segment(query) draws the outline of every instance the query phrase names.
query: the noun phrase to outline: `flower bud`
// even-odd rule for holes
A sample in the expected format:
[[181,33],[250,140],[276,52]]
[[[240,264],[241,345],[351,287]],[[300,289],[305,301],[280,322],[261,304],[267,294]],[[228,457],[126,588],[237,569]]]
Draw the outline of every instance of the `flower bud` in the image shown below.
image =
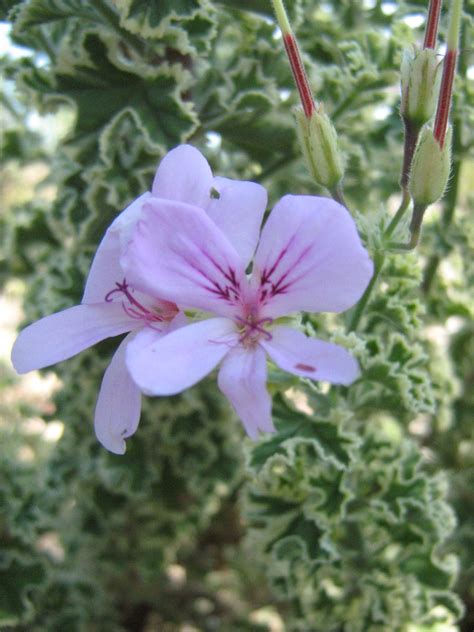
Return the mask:
[[405,51],[402,59],[401,70],[401,114],[404,119],[419,127],[428,122],[434,113],[439,86],[440,74],[440,65],[437,60],[435,51],[429,48],[413,53]]
[[344,172],[341,157],[337,145],[337,133],[329,118],[320,105],[318,110],[313,111],[310,117],[306,116],[301,108],[295,108],[296,127],[300,143],[309,171],[316,182],[328,189],[334,188],[341,180]]
[[448,181],[451,164],[451,129],[448,130],[443,148],[435,138],[431,128],[425,127],[422,132],[414,156],[411,169],[409,185],[409,189],[415,205],[427,206],[439,200],[443,195]]

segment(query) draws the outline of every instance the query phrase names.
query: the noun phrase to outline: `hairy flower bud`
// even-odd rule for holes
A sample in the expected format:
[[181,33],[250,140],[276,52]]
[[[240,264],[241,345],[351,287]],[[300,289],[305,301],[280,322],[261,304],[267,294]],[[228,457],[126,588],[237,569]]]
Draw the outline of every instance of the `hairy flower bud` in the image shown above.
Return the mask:
[[330,119],[320,105],[319,110],[313,112],[308,119],[301,108],[296,108],[294,112],[296,118],[298,138],[309,170],[312,176],[317,183],[329,189],[333,188],[341,181],[344,172],[341,158],[337,143],[337,133]]
[[431,128],[426,127],[423,130],[414,155],[410,176],[409,189],[415,205],[427,206],[437,201],[443,196],[449,177],[451,162],[451,129],[448,130],[445,143],[442,148],[435,138]]
[[401,113],[403,118],[419,128],[430,120],[434,112],[439,89],[440,67],[434,49],[426,49],[413,53],[406,51],[403,56],[401,67]]

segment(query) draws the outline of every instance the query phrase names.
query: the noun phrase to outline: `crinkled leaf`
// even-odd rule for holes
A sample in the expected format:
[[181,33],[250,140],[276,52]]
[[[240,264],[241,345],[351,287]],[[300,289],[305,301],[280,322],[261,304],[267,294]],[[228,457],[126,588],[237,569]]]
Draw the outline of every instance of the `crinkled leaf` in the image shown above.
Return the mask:
[[94,7],[94,3],[77,0],[30,0],[22,5],[15,22],[14,34],[21,36],[23,31],[30,28],[52,23],[73,18],[95,22],[99,16]]
[[140,34],[146,37],[156,37],[162,34],[169,22],[191,17],[197,12],[202,9],[202,2],[199,0],[117,0],[116,3],[122,14],[121,22],[123,26],[132,32]]
[[44,70],[33,70],[23,75],[22,79],[25,85],[40,95],[45,105],[53,105],[59,102],[66,102],[74,105],[77,115],[75,128],[69,143],[81,146],[96,141],[97,135],[118,113],[128,108],[133,109],[140,121],[143,132],[148,141],[163,152],[165,148],[174,145],[188,136],[196,126],[196,119],[191,107],[183,102],[178,95],[178,83],[173,73],[165,70],[159,77],[147,80],[117,69],[108,61],[104,44],[95,33],[87,33],[84,37],[84,50],[89,59],[89,63],[71,68],[71,74],[56,74],[52,77]]

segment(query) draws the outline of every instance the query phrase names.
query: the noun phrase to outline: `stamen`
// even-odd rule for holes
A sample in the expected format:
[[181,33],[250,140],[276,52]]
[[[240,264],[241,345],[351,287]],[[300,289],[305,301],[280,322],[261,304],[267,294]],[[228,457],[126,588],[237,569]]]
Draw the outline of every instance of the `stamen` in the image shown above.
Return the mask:
[[139,302],[133,295],[129,288],[129,286],[125,278],[121,283],[117,282],[115,284],[117,287],[107,293],[105,297],[105,302],[113,302],[113,298],[114,294],[122,294],[128,302],[128,304],[122,299],[122,307],[127,315],[134,319],[143,321],[150,327],[158,331],[163,331],[155,325],[158,322],[163,322],[166,318],[166,317],[150,310]]

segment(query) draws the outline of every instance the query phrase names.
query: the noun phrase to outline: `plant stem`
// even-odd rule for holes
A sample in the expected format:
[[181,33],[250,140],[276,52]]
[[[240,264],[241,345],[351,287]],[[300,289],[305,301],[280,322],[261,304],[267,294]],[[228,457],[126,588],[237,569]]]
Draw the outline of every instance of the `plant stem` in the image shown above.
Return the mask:
[[286,52],[289,60],[293,75],[304,111],[306,117],[309,119],[316,108],[306,72],[302,61],[297,42],[292,31],[282,0],[272,0],[273,5],[279,26],[282,32],[283,40]]
[[438,29],[439,19],[440,9],[441,11],[442,0],[430,0],[429,11],[427,21],[423,48],[429,48],[434,49],[436,45]]
[[355,308],[348,326],[348,333],[356,330],[366,307],[370,299],[373,290],[382,271],[385,260],[385,253],[379,251],[374,254],[374,273],[362,297]]
[[402,201],[395,215],[392,219],[384,234],[386,238],[390,237],[404,215],[410,203],[410,196],[408,188],[409,178],[411,165],[418,138],[420,131],[420,127],[414,124],[404,117],[405,136],[404,143],[404,151],[402,171],[400,179],[400,184],[402,188]]
[[453,0],[451,4],[450,20],[448,29],[447,42],[447,50],[443,65],[443,72],[440,89],[438,104],[434,126],[434,136],[442,148],[445,140],[451,106],[453,85],[456,72],[456,67],[458,52],[462,12],[462,0]]
[[345,207],[348,208],[343,191],[342,185],[339,181],[339,183],[331,189],[330,190],[331,195],[335,201],[339,203]]
[[452,92],[456,68],[457,51],[448,50],[445,56],[438,105],[434,126],[434,136],[442,148],[444,144],[451,105]]
[[405,213],[410,203],[410,196],[407,190],[404,189],[401,203],[396,213],[392,219],[384,234],[384,238],[389,238],[393,233],[395,229]]
[[420,126],[413,123],[404,116],[405,139],[404,137],[404,151],[402,171],[400,180],[400,184],[405,194],[408,188],[411,164],[416,147],[420,131]]
[[425,212],[428,207],[426,204],[414,204],[413,214],[410,226],[410,230],[411,236],[409,242],[405,244],[401,243],[389,243],[387,248],[397,250],[412,250],[418,245],[423,217]]

